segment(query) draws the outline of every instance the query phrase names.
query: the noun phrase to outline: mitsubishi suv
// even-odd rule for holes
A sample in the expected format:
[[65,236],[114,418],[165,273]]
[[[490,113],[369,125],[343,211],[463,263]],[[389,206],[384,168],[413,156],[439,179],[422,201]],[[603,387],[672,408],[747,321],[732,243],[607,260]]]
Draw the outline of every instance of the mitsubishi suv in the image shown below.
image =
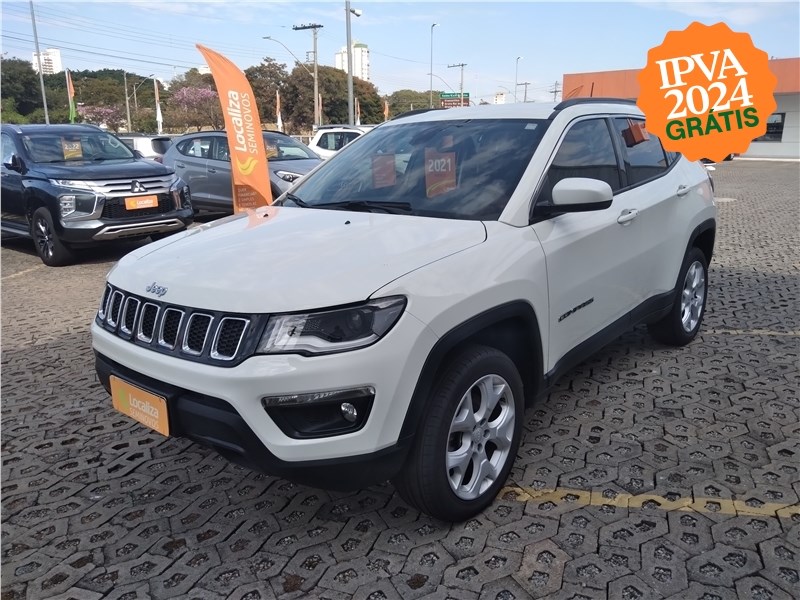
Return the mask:
[[8,235],[33,238],[40,259],[48,266],[61,266],[73,261],[75,249],[108,241],[127,239],[159,238],[186,228],[193,220],[189,188],[173,171],[128,148],[119,138],[92,125],[4,125],[2,129],[2,233]]
[[430,515],[450,521],[463,521],[488,506],[506,481],[523,435],[524,412],[565,372],[631,327],[644,323],[659,342],[679,346],[692,342],[703,322],[716,226],[716,206],[710,179],[703,166],[664,149],[632,102],[595,98],[560,102],[469,107],[410,115],[387,122],[316,169],[270,206],[210,223],[132,252],[111,269],[92,328],[97,373],[117,409],[165,435],[186,437],[246,466],[322,488],[355,489],[389,479],[407,502]]

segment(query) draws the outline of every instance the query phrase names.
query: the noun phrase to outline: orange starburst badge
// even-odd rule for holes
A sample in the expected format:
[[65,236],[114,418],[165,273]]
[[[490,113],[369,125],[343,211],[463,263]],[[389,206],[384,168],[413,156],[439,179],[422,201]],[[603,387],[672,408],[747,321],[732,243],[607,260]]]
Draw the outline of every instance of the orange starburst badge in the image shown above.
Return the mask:
[[641,90],[637,103],[646,116],[647,130],[659,136],[667,150],[680,152],[690,160],[705,158],[720,161],[730,153],[744,153],[752,140],[766,132],[767,119],[776,109],[774,94],[776,78],[769,69],[767,54],[755,47],[749,34],[732,31],[724,22],[709,26],[694,22],[684,30],[668,32],[662,44],[649,50],[647,65],[638,75]]

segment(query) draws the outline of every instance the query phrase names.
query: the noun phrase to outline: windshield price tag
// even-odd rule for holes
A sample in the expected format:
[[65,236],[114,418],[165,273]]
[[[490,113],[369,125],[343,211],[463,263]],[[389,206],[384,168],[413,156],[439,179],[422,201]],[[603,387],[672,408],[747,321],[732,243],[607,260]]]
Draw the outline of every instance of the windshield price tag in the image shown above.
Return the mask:
[[750,34],[734,32],[723,22],[708,26],[695,22],[683,31],[669,31],[661,45],[649,50],[647,64],[637,76],[641,89],[637,103],[646,116],[647,129],[660,137],[665,149],[682,153],[689,160],[709,159],[720,161],[730,153],[744,153],[752,140],[766,133],[767,119],[777,106],[773,93],[777,80],[769,70],[767,54],[753,46]]
[[65,160],[76,159],[80,159],[83,157],[81,144],[79,140],[72,141],[68,140],[62,139],[62,149]]
[[394,154],[384,154],[382,155],[376,155],[372,157],[372,176],[374,189],[393,186],[396,182],[396,166]]
[[456,152],[438,152],[432,149],[426,148],[425,153],[425,167],[426,197],[431,198],[444,194],[457,188],[456,175]]

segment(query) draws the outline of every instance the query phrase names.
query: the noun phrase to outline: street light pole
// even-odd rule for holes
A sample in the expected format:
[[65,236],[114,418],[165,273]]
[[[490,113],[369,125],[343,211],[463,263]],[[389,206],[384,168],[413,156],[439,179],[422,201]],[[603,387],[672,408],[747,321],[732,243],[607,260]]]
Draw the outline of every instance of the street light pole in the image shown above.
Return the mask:
[[515,68],[515,77],[514,98],[516,104],[518,101],[517,95],[518,83],[518,64],[520,59],[524,57],[521,56],[517,56],[519,57],[516,57]]
[[42,63],[37,31],[36,26],[33,2],[34,1],[30,0],[30,8],[32,25],[37,59],[39,77],[44,111],[45,121],[46,125],[50,123],[46,96],[45,86],[43,76]]
[[430,29],[430,75],[429,98],[429,108],[433,108],[433,93],[432,95],[433,87],[433,29],[439,24],[433,23]]
[[359,9],[351,9],[349,0],[345,2],[346,14],[347,72],[348,106],[348,113],[349,125],[354,125],[355,121],[354,93],[353,88],[353,59],[352,52],[353,48],[351,34],[351,13],[359,18],[363,12]]

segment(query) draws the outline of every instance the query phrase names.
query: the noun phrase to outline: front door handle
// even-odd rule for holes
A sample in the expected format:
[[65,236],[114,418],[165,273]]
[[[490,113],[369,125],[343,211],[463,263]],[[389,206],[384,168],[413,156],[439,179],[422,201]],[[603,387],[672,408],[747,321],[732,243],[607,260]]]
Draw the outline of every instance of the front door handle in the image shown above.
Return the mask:
[[208,168],[208,173],[213,173],[211,174],[217,173],[217,170],[214,168]]
[[639,212],[637,209],[624,209],[616,221],[620,224],[626,224],[634,220],[638,216]]
[[679,185],[677,189],[676,194],[678,197],[686,196],[685,195],[689,193],[690,189],[688,186],[684,185]]
[[185,164],[178,162],[175,163],[176,168],[185,168]]

